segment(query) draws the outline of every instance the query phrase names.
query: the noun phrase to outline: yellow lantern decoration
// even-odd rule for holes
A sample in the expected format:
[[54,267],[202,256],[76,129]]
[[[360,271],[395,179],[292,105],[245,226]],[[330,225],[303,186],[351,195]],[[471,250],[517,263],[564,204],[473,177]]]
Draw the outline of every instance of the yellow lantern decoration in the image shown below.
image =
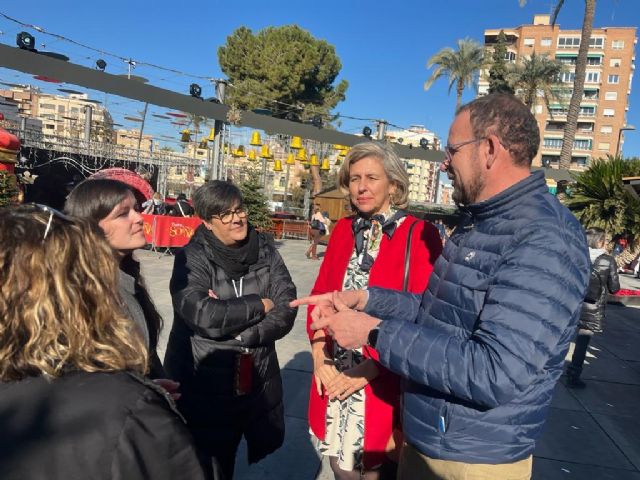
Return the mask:
[[306,152],[304,148],[300,148],[298,151],[296,159],[302,163],[307,163],[307,159]]
[[273,157],[272,156],[268,145],[262,145],[260,156],[262,158],[268,159]]
[[181,131],[181,142],[185,142],[186,143],[191,141],[190,132],[190,130],[186,129]]
[[282,164],[281,160],[277,159],[276,159],[274,163],[274,166],[273,171],[276,172],[282,172],[283,170]]
[[248,154],[248,160],[252,161],[256,161],[257,159],[256,151],[252,149],[251,149]]
[[199,144],[198,148],[201,149],[206,149],[207,147],[207,142],[208,142],[207,138],[202,138]]
[[326,157],[324,157],[321,165],[320,170],[326,171],[330,170],[330,163],[328,158]]
[[251,138],[250,145],[255,146],[260,146],[263,144],[262,143],[259,131],[254,131],[252,134]]
[[302,147],[302,142],[301,137],[297,136],[293,136],[291,141],[290,148],[298,150],[304,147]]
[[214,141],[215,137],[215,129],[213,128],[211,128],[209,133],[208,140],[210,141]]
[[319,159],[318,161],[318,156],[314,153],[315,154],[311,154],[310,161],[310,165],[313,166],[319,166],[320,164]]
[[292,152],[287,155],[286,163],[288,165],[294,165],[295,163],[295,158],[293,153]]

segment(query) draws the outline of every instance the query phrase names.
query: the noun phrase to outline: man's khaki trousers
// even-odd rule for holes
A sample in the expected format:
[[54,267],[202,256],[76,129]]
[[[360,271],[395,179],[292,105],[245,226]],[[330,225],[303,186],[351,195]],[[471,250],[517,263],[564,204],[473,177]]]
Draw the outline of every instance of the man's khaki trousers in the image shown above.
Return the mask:
[[532,457],[508,464],[475,464],[444,460],[433,459],[422,454],[409,444],[405,443],[402,450],[398,473],[397,480],[529,480],[532,472]]

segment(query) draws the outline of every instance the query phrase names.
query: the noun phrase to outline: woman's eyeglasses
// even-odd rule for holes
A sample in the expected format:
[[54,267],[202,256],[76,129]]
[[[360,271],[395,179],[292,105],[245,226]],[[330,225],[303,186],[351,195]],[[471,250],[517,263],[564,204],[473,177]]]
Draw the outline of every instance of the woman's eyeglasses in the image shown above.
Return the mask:
[[228,224],[232,222],[234,214],[239,219],[244,219],[248,216],[246,211],[243,207],[239,207],[234,210],[229,210],[222,212],[218,215],[213,215],[213,218],[219,219],[222,224]]

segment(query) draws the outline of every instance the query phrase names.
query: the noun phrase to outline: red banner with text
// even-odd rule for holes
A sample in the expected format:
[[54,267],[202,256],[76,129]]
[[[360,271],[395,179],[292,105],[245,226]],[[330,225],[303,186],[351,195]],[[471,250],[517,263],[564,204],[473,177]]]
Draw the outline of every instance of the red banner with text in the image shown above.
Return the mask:
[[181,247],[187,244],[197,228],[202,222],[198,217],[179,217],[155,215],[143,214],[144,226],[144,230],[146,241],[156,247]]

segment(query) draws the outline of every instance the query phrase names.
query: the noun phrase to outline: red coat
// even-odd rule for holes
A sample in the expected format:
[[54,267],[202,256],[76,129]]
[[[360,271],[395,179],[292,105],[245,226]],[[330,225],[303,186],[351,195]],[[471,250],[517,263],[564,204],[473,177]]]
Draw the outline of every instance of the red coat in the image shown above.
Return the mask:
[[[391,238],[383,235],[378,255],[370,271],[368,285],[398,290],[402,290],[404,275],[404,260],[408,233],[412,223],[419,221],[412,233],[411,262],[408,290],[414,293],[422,293],[426,288],[435,261],[441,252],[442,246],[438,230],[430,223],[421,221],[412,216],[407,216]],[[399,377],[378,364],[379,375],[365,387],[364,467],[368,470],[385,461],[385,450],[394,428],[398,427],[400,418],[399,404],[400,396],[400,386]],[[339,220],[333,231],[316,282],[310,294],[319,294],[342,289],[344,276],[355,245],[352,229],[352,217]],[[322,441],[325,436],[326,423],[327,395],[318,396],[314,376],[310,391],[309,410],[309,422],[311,430]],[[369,347],[363,347],[365,358],[378,359],[377,351]],[[307,330],[310,340],[314,333],[310,328],[311,321],[309,313],[307,319]]]

